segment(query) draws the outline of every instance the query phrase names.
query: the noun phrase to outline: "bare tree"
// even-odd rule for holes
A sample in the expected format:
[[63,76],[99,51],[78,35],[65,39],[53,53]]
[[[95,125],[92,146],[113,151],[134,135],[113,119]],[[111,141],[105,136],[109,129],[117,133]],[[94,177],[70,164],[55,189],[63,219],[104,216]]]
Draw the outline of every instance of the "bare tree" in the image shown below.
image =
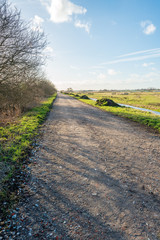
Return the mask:
[[3,0],[0,4],[0,92],[1,108],[11,109],[15,109],[15,106],[22,109],[41,96],[45,95],[48,88],[48,93],[55,90],[54,85],[51,89],[51,83],[47,82],[42,76],[40,68],[44,63],[43,51],[47,44],[45,36],[43,32],[35,31],[32,30],[29,23],[24,22],[21,18],[20,12],[16,9],[11,7],[7,2],[7,0]]

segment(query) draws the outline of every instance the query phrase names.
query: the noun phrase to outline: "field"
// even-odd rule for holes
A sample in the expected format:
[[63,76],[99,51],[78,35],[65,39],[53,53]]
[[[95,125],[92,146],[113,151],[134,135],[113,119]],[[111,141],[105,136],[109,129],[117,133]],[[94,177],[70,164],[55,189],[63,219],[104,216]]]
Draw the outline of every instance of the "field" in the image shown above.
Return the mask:
[[[147,108],[153,110],[160,111],[160,93],[149,93],[141,92],[131,93],[127,95],[120,93],[115,94],[115,92],[105,93],[101,93],[95,92],[97,93],[93,93],[85,94],[90,98],[94,98],[99,99],[105,97],[109,98],[113,100],[118,103],[121,103],[139,107]],[[101,109],[112,113],[119,116],[124,117],[148,126],[153,128],[159,131],[160,133],[160,116],[151,113],[133,109],[125,107],[118,107],[100,106],[96,105],[96,102],[92,100],[85,100],[75,96],[75,94],[69,94],[73,97],[75,97],[81,101],[88,104]]]
[[[56,97],[56,93],[53,96],[49,98],[38,107],[33,108],[25,114],[19,119],[18,119],[16,123],[11,123],[4,127],[0,127],[0,205],[7,199],[7,203],[10,203],[9,199],[12,195],[8,187],[8,184],[11,179],[13,180],[13,176],[16,175],[23,166],[23,160],[27,157],[29,153],[32,148],[32,144],[34,139],[38,132],[37,131],[38,127],[43,123],[52,105],[53,101]],[[4,208],[0,206],[0,207],[2,212]],[[13,187],[13,181],[12,183],[12,189]]]
[[94,98],[99,99],[105,97],[106,99],[106,97],[113,100],[117,103],[125,104],[143,108],[146,108],[151,110],[158,111],[160,112],[160,92],[97,92],[93,93],[87,93],[87,94],[90,98]]

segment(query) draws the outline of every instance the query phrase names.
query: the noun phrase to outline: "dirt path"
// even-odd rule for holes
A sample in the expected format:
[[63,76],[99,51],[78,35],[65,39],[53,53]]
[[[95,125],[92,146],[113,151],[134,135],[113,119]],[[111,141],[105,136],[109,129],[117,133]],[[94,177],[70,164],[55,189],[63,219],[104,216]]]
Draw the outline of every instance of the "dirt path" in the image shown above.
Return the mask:
[[19,205],[13,216],[16,226],[13,230],[13,239],[68,239],[119,240],[123,239],[128,240],[138,240],[142,239],[147,240],[156,240],[160,238],[160,136],[149,131],[137,124],[84,104],[68,96],[60,95],[56,101],[48,119],[42,129],[43,135],[40,144],[31,160],[32,162],[29,167],[31,177],[29,182],[25,187],[26,198]]

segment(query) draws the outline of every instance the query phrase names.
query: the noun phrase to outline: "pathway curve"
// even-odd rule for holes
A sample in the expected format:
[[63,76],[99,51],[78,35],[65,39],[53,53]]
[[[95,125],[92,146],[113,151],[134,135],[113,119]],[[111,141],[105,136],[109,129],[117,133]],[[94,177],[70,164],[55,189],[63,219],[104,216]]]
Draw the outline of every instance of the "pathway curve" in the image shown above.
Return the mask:
[[59,94],[57,99],[49,116],[42,129],[43,135],[35,154],[31,157],[32,162],[29,167],[31,173],[29,182],[25,187],[26,198],[22,200],[18,207],[17,219],[19,223],[16,231],[16,235],[15,239],[57,239],[68,240],[74,239],[83,240],[87,239],[92,240],[136,240],[159,240],[160,234],[160,136],[136,123],[130,121],[100,110],[91,106],[86,105],[79,101],[68,96]]

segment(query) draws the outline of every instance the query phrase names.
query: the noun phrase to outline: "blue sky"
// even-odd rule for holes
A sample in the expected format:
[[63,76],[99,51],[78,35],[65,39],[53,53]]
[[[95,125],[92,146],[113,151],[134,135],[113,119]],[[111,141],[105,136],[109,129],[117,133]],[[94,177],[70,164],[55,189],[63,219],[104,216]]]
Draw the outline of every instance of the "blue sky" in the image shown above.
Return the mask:
[[160,21],[160,1],[158,0],[59,0],[9,0],[12,4],[21,10],[22,17],[27,20],[32,21],[32,30],[43,29],[47,35],[49,44],[44,53],[49,56],[46,65],[45,70],[48,77],[56,86],[59,90],[71,87],[75,90],[82,89],[128,89],[147,88],[151,87],[160,88]]

